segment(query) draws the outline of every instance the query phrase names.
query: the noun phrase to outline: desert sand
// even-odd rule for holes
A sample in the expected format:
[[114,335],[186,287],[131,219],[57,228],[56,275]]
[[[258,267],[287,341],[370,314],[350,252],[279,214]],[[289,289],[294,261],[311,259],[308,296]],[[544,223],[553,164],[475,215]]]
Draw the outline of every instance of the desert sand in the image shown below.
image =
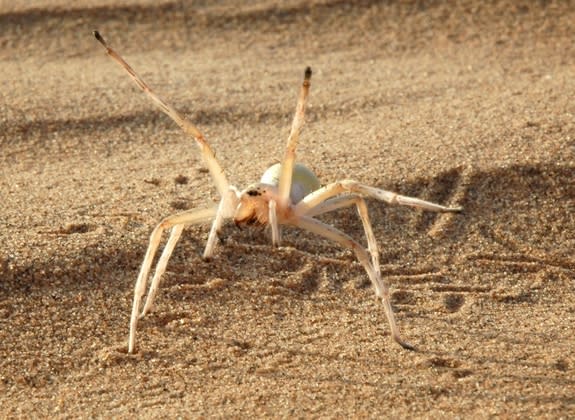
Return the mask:
[[[0,237],[0,413],[2,418],[158,417],[487,418],[575,418],[575,100],[575,3],[567,1],[415,1],[263,0],[248,2],[93,1],[3,2],[0,11],[1,104],[0,123]],[[266,167],[281,160],[305,66],[314,68],[307,118],[298,149],[298,160],[313,169],[324,183],[347,179],[465,209],[462,214],[434,214],[368,200],[370,215],[381,254],[381,271],[391,286],[392,299],[401,333],[417,350],[408,352],[391,340],[385,315],[362,268],[352,252],[312,234],[286,227],[281,247],[273,249],[268,231],[225,224],[215,257],[209,262],[200,258],[210,226],[187,227],[164,276],[154,311],[140,321],[136,354],[127,354],[128,325],[135,281],[153,227],[165,216],[184,210],[215,205],[219,198],[194,142],[152,104],[92,37],[96,28],[165,100],[185,114],[206,135],[230,181],[240,189],[258,180]],[[362,225],[352,208],[321,217],[364,243]]]

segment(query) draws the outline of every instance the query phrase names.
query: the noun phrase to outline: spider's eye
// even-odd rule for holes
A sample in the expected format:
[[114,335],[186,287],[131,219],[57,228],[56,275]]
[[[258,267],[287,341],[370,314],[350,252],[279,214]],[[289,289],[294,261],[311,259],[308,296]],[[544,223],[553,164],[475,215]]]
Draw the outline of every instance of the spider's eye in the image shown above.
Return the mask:
[[261,191],[259,190],[251,190],[247,191],[247,193],[249,196],[259,196],[261,195]]

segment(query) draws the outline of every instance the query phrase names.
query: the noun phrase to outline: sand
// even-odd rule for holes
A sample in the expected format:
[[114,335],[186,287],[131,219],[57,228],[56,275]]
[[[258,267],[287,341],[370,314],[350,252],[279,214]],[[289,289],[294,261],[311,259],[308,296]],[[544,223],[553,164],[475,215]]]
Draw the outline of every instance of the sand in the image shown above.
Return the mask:
[[[80,1],[40,0],[30,6],[24,0],[1,5],[0,222],[0,412],[3,418],[154,417],[286,417],[557,418],[575,417],[575,258],[575,55],[573,2],[357,1],[353,6],[339,0],[233,2]],[[309,233],[286,228],[281,248],[271,248],[269,231],[225,225],[215,258],[206,262],[200,256],[210,227],[202,225],[186,229],[165,274],[154,311],[139,323],[137,353],[127,355],[127,334],[134,284],[152,228],[164,217],[182,210],[214,205],[219,198],[193,141],[154,106],[92,37],[96,28],[167,101],[187,115],[207,136],[231,182],[240,189],[259,179],[265,168],[281,159],[305,65],[314,68],[306,125],[298,149],[298,160],[312,168],[325,183],[346,178],[444,204],[464,206],[461,215],[437,215],[369,200],[370,215],[381,251],[381,269],[390,286],[401,334],[418,349],[407,352],[391,340],[385,315],[364,271],[351,252]],[[322,218],[363,242],[363,230],[354,210],[346,209]]]

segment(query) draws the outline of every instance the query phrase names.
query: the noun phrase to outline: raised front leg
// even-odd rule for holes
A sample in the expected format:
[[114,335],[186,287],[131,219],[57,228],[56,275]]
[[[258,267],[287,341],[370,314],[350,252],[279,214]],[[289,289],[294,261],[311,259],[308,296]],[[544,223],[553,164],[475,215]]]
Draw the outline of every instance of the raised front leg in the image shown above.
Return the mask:
[[310,67],[306,67],[303,83],[300,92],[293,121],[284,156],[281,163],[281,171],[278,184],[279,196],[278,205],[283,208],[288,206],[290,199],[290,194],[294,165],[295,165],[296,149],[301,129],[304,123],[305,108],[309,91],[312,72]]
[[223,197],[229,191],[229,185],[223,170],[215,157],[215,155],[209,144],[197,127],[184,117],[185,116],[168,104],[153,91],[147,84],[119,54],[110,47],[98,31],[94,31],[94,37],[106,48],[106,53],[124,69],[139,87],[155,104],[187,133],[193,137],[200,148],[204,161],[210,173],[219,193]]

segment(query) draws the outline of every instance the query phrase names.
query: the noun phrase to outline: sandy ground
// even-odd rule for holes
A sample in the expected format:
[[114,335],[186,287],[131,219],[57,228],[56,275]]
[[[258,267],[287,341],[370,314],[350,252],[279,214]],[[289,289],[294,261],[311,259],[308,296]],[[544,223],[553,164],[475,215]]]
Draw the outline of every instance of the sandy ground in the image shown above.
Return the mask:
[[[575,55],[573,2],[369,1],[256,1],[239,8],[231,0],[187,2],[85,1],[41,1],[1,5],[0,222],[0,412],[3,417],[148,417],[167,416],[268,417],[516,417],[567,418],[575,416],[575,258]],[[219,199],[193,141],[153,106],[91,36],[97,28],[159,93],[196,123],[210,141],[231,182],[241,188],[258,179],[265,168],[281,159],[305,65],[314,69],[307,120],[297,156],[326,182],[345,178],[466,209],[461,215],[437,215],[369,200],[370,213],[381,250],[381,269],[392,288],[392,299],[403,336],[418,348],[416,352],[405,351],[390,339],[386,319],[363,270],[352,253],[309,233],[286,228],[281,248],[272,249],[267,231],[225,225],[216,257],[207,263],[200,258],[208,226],[189,227],[170,261],[154,311],[140,322],[136,355],[128,355],[126,346],[133,287],[151,230],[162,217],[185,209],[212,205]],[[348,209],[322,218],[359,239],[364,236],[354,211]]]

